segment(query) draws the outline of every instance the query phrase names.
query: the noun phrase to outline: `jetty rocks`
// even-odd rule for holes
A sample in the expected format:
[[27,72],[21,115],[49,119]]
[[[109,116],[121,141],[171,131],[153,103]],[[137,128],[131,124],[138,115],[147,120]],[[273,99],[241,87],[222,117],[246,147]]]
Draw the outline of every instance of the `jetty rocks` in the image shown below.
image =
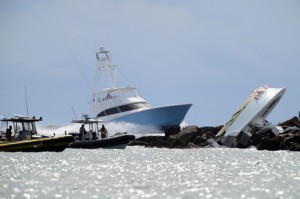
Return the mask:
[[[220,130],[223,126],[222,125],[215,127],[211,127],[207,126],[205,127],[191,126],[183,127],[179,132],[175,130],[166,132],[164,136],[144,136],[136,139],[131,142],[128,146],[143,146],[147,147],[168,148],[197,148],[210,147],[210,140],[215,138],[216,135]],[[266,132],[262,134],[253,134],[251,138],[252,146],[256,147],[259,150],[268,150],[272,151],[281,150],[300,151],[300,123],[297,117],[291,119],[276,125],[281,127],[283,131],[277,137],[271,132]]]
[[137,145],[149,147],[172,148],[191,148],[204,147],[208,145],[207,141],[210,139],[215,137],[215,136],[222,127],[223,126],[215,127],[203,127],[199,128],[196,126],[188,126],[182,128],[179,133],[175,130],[174,132],[170,131],[165,133],[165,136],[144,136],[136,139],[129,144],[131,146],[135,146]]
[[270,132],[266,132],[263,134],[253,134],[251,138],[252,144],[259,150],[273,150],[271,151],[280,150],[300,151],[300,122],[298,118],[294,117],[284,122],[278,124],[276,125],[282,127],[284,131],[277,136]]

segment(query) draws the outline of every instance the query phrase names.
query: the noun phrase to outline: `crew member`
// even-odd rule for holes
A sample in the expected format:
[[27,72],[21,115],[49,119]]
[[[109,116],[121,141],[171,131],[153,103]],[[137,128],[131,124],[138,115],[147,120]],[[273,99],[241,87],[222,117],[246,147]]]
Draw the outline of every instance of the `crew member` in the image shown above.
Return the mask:
[[101,138],[106,138],[108,133],[108,132],[104,125],[102,123],[102,126],[100,130],[101,134]]
[[86,134],[86,131],[84,127],[84,125],[83,123],[79,130],[79,139],[83,139],[85,134]]
[[7,141],[12,141],[12,136],[11,138],[12,132],[12,126],[10,125],[6,132],[6,137]]

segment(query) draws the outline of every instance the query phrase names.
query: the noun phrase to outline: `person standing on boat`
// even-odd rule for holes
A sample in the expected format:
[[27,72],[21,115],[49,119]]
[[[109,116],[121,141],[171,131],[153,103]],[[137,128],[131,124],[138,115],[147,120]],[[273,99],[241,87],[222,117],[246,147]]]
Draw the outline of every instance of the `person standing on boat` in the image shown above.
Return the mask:
[[11,138],[12,132],[12,126],[10,125],[6,132],[6,137],[7,141],[12,141],[12,136]]
[[106,138],[108,133],[108,132],[104,125],[102,123],[102,126],[100,130],[101,134],[101,138]]
[[80,126],[79,135],[79,139],[83,140],[84,136],[86,133],[86,131],[84,127],[84,124],[82,124],[81,128]]

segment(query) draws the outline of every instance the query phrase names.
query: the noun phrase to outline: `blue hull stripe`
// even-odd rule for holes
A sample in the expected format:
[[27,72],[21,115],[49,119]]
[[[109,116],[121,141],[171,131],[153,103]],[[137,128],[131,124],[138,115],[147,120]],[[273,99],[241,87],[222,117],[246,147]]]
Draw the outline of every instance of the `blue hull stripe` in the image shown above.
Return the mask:
[[133,123],[143,125],[152,125],[159,126],[163,128],[171,127],[175,127],[179,126],[184,119],[186,115],[187,112],[191,106],[191,104],[185,104],[181,105],[177,105],[160,107],[143,110],[135,113],[130,114],[117,118],[111,121],[126,122]]

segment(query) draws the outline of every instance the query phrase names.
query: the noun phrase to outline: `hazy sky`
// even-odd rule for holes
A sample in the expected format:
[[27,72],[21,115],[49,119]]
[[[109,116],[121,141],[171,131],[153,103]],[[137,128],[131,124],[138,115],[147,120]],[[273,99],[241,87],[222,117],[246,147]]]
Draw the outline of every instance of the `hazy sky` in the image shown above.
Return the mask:
[[265,0],[233,1],[194,0],[184,1],[133,0],[127,1],[96,0],[78,1],[69,0],[45,1],[0,0],[0,88],[1,92],[0,115],[11,113],[26,114],[25,84],[27,88],[29,115],[43,116],[45,124],[61,125],[67,124],[74,118],[71,105],[77,114],[88,113],[96,64],[95,51],[102,45],[111,51],[113,61],[152,106],[158,106],[182,103],[193,103],[192,107],[188,113],[185,122],[199,126],[224,124],[250,94],[252,90],[265,85],[272,87],[287,87],[287,92],[278,105],[267,119],[273,124],[297,115],[300,107],[300,1]]

